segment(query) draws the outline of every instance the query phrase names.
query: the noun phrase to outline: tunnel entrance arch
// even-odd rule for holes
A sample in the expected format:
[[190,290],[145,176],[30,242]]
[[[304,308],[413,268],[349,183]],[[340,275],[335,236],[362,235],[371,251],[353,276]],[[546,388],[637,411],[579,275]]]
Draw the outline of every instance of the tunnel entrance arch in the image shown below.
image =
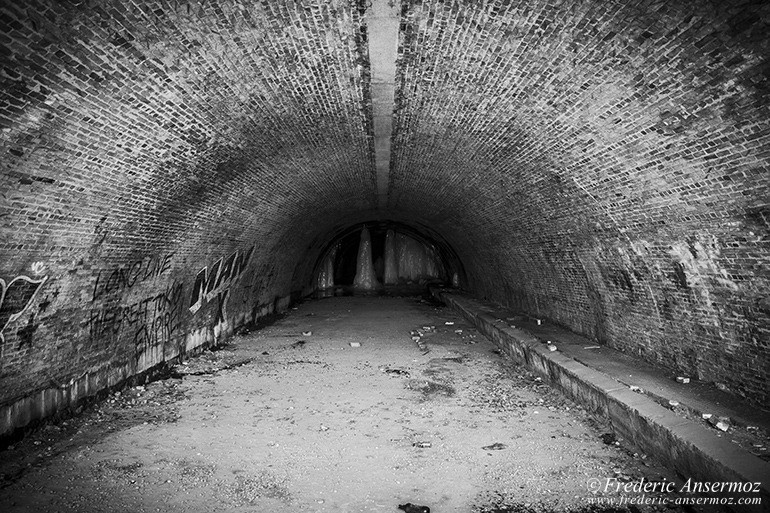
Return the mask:
[[[353,293],[361,234],[364,227],[368,230],[371,242],[371,263],[377,282],[377,288],[386,291],[392,289],[420,291],[432,283],[450,285],[459,287],[467,282],[464,267],[453,248],[438,234],[397,221],[377,220],[352,224],[329,235],[317,254],[310,279],[312,291],[326,290],[326,292]],[[393,269],[388,270],[388,253],[395,251],[395,279]],[[389,236],[395,240],[387,242]],[[387,244],[394,246],[388,249]]]

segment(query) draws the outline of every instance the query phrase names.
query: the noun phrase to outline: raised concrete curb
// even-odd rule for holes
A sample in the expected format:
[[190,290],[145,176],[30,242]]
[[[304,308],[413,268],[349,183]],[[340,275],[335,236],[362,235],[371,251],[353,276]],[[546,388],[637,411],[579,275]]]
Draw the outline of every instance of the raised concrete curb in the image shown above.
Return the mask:
[[692,421],[682,417],[656,403],[653,399],[630,390],[628,386],[557,351],[552,352],[537,338],[525,330],[510,327],[498,317],[499,311],[490,304],[476,300],[450,289],[431,288],[432,295],[461,314],[504,352],[548,380],[578,402],[609,419],[618,434],[684,478],[703,483],[740,482],[760,483],[758,494],[731,494],[736,497],[762,497],[762,505],[753,507],[739,506],[731,508],[737,511],[766,511],[770,502],[770,464]]

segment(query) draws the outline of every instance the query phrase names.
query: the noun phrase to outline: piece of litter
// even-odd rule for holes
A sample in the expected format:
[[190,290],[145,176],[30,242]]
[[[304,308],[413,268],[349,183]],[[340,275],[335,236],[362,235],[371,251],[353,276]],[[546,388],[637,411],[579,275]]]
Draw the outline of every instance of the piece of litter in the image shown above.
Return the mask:
[[679,402],[674,400],[670,400],[669,403],[670,406],[674,407],[679,406],[680,403]]
[[690,382],[690,378],[686,377],[679,376],[675,379],[678,383],[687,384]]
[[725,422],[721,421],[720,421],[716,423],[715,427],[720,430],[724,432],[728,431],[729,427],[729,424]]
[[413,443],[414,448],[415,447],[422,448],[429,448],[432,446],[431,442],[427,441],[420,441]]
[[539,319],[537,319],[537,325],[541,325],[541,320]]
[[447,321],[446,320],[445,325],[454,325],[454,322],[452,321]]
[[506,445],[502,443],[498,442],[497,442],[490,445],[482,447],[482,449],[487,450],[502,450],[506,448]]
[[330,428],[322,424],[320,426],[320,430],[323,431],[328,431],[329,429]]
[[457,334],[462,334],[463,332],[463,330],[461,329],[456,329],[454,332]]
[[642,392],[642,390],[641,388],[637,386],[632,385],[628,387],[631,389],[629,390],[636,392]]
[[354,347],[359,347],[361,346],[360,342],[350,342],[349,344],[350,346],[356,348]]
[[306,331],[301,333],[303,334],[301,335],[306,336],[310,336],[312,335],[312,331]]
[[550,351],[552,352],[557,350],[557,347],[554,345],[550,344],[547,346],[549,350]]
[[592,346],[586,346],[583,348],[587,350],[592,349],[600,349],[601,347],[602,346],[594,345]]
[[712,418],[713,414],[709,413],[704,413],[703,412],[702,417],[704,420],[710,420],[708,419]]

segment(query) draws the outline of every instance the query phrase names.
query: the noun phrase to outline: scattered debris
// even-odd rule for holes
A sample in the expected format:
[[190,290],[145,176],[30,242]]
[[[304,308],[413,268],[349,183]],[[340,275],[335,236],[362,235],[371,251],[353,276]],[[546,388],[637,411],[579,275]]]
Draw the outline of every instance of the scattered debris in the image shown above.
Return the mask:
[[254,359],[252,358],[247,358],[231,361],[226,356],[222,357],[218,354],[213,352],[209,352],[202,355],[194,360],[173,366],[170,370],[170,377],[175,378],[180,378],[188,376],[211,375],[223,370],[233,369],[249,363]]
[[415,505],[411,503],[406,503],[404,504],[398,505],[398,509],[402,510],[406,513],[430,513],[430,508],[426,506],[421,506]]
[[605,433],[600,436],[604,444],[609,445],[620,445],[620,444],[614,433]]
[[557,348],[556,346],[552,344],[548,344],[547,349],[548,347],[549,351],[553,352],[557,350]]
[[360,342],[350,342],[349,345],[354,348],[361,347],[361,346]]
[[428,441],[417,441],[419,442],[415,442],[412,444],[414,447],[423,448],[428,448],[432,447],[432,443]]
[[458,329],[454,330],[454,333],[458,334],[462,334],[463,332],[463,330],[461,329]]
[[633,385],[629,386],[629,388],[632,391],[640,393],[643,393],[643,391],[640,387]]
[[427,400],[431,399],[435,396],[440,395],[447,397],[452,397],[456,395],[456,390],[451,386],[446,384],[430,381],[416,379],[412,379],[406,382],[405,387],[408,389],[417,391],[422,393],[423,397],[423,400]]
[[730,426],[730,418],[722,416],[723,417],[716,417],[712,415],[712,416],[707,419],[710,424],[714,427],[724,432],[727,432]]
[[303,340],[299,340],[290,346],[296,349],[303,347],[306,343],[307,342]]
[[310,336],[312,335],[312,331],[305,331],[301,333],[303,334],[301,335],[306,336]]
[[686,377],[679,376],[675,379],[678,383],[687,384],[690,382],[690,378]]
[[598,345],[593,345],[591,346],[584,346],[584,349],[589,350],[595,349],[599,349],[602,347]]
[[709,413],[704,413],[701,415],[704,420],[708,420],[712,418],[713,414]]
[[387,374],[404,376],[408,376],[411,374],[407,371],[402,369],[396,369],[383,366],[378,369],[382,372],[383,372]]
[[727,386],[722,383],[715,383],[716,388],[717,388],[721,391],[725,392],[729,392],[729,388]]
[[329,430],[330,428],[326,426],[323,424],[321,424],[319,429],[324,432]]
[[[417,344],[419,349],[421,350],[423,355],[427,354],[430,351],[423,341],[422,343],[422,337],[426,334],[422,331],[418,329],[410,332],[412,340]],[[430,326],[426,328],[429,330],[434,328]]]
[[504,444],[499,442],[497,442],[490,445],[482,447],[482,449],[487,450],[502,450],[507,448],[508,447]]
[[669,400],[668,404],[672,407],[676,407],[679,406],[680,403],[677,401],[673,400]]

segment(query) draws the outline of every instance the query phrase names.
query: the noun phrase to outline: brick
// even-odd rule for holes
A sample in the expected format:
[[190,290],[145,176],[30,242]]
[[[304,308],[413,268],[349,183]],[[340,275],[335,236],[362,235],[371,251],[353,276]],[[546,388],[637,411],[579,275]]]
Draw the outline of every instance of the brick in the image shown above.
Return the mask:
[[[378,211],[365,1],[159,2],[15,0],[2,7],[0,122],[2,228],[0,276],[6,284],[21,276],[47,280],[34,295],[4,305],[0,361],[0,404],[10,404],[90,372],[107,377],[110,365],[127,373],[227,335],[239,322],[274,307],[313,283],[313,268],[330,242],[358,223],[379,218],[401,223],[438,245],[463,272],[462,284],[477,295],[511,305],[682,374],[721,383],[763,405],[769,400],[770,264],[768,257],[768,128],[766,4],[684,2],[402,1],[388,198],[385,210]],[[242,273],[226,276],[194,313],[190,309],[197,276],[251,251]],[[142,280],[133,271],[171,255],[167,268]],[[93,296],[96,279],[112,279],[109,294]]]

